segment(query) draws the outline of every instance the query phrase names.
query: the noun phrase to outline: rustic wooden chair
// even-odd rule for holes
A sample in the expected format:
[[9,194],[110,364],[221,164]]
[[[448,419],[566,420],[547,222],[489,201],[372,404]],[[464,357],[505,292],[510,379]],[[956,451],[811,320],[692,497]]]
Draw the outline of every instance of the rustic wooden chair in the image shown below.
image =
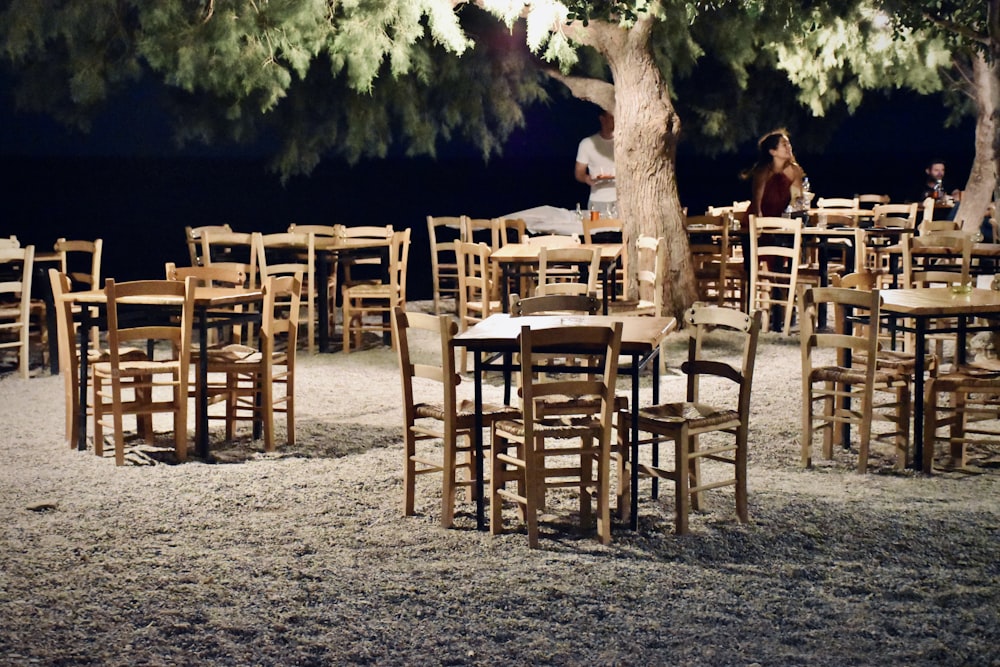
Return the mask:
[[[872,436],[872,423],[876,409],[893,411],[881,416],[895,424],[895,430],[888,435],[894,440],[896,451],[896,467],[902,469],[907,463],[909,432],[911,376],[901,367],[869,362],[880,358],[881,347],[877,335],[861,336],[854,324],[860,320],[863,327],[879,321],[881,299],[878,290],[869,291],[839,287],[805,289],[802,294],[800,308],[802,315],[801,347],[802,359],[802,466],[811,466],[813,433],[818,430],[823,431],[823,456],[828,459],[833,459],[833,445],[840,437],[835,431],[847,423],[858,426],[858,472],[866,473]],[[834,332],[825,333],[818,322],[818,307],[821,302],[834,307]],[[833,364],[821,362],[816,352],[821,349],[833,351],[836,356]],[[876,406],[874,395],[875,391],[891,393],[894,399]],[[823,402],[822,412],[816,413],[815,402]],[[860,361],[855,363],[854,355],[858,355]]]
[[427,216],[428,233],[430,244],[431,270],[434,309],[435,313],[440,314],[443,296],[451,295],[457,303],[459,290],[458,279],[458,266],[455,251],[455,241],[461,231],[462,221],[462,216]]
[[[637,441],[636,445],[652,445],[652,455],[649,464],[633,460],[632,415],[627,409],[618,412],[618,429],[620,440],[619,493],[618,506],[623,518],[629,519],[632,489],[630,483],[632,465],[638,465],[639,477],[653,477],[653,498],[657,493],[656,479],[669,479],[675,483],[675,530],[679,535],[688,532],[689,510],[702,507],[702,492],[722,486],[734,486],[737,518],[743,522],[748,521],[747,492],[747,439],[750,415],[749,410],[761,317],[759,311],[749,315],[735,309],[704,306],[694,306],[685,313],[684,320],[689,332],[688,359],[681,367],[687,378],[686,401],[677,403],[664,403],[639,410],[638,431],[650,435]],[[739,334],[743,357],[738,367],[712,359],[705,349],[707,336],[716,329]],[[726,380],[732,383],[731,400],[724,406],[702,403],[700,396],[701,381]],[[732,466],[732,475],[709,482],[702,480],[701,461],[709,461]],[[660,462],[658,448],[661,440],[674,441],[673,468]],[[721,433],[733,437],[701,443],[700,436],[710,433]]]
[[[217,402],[219,396],[226,403],[225,420],[227,440],[231,441],[235,436],[236,421],[247,420],[261,424],[265,451],[274,451],[277,439],[274,423],[275,414],[285,413],[286,422],[286,445],[295,445],[295,414],[294,409],[296,352],[302,287],[302,271],[297,270],[290,274],[266,276],[263,286],[265,294],[262,309],[262,318],[257,346],[235,344],[208,351],[208,374],[223,374],[224,380],[197,390],[208,392],[209,403]],[[281,393],[275,391],[276,387],[283,388]]]
[[791,332],[792,320],[800,277],[802,250],[801,221],[775,217],[750,216],[751,273],[750,278],[750,309],[761,311],[769,329],[774,328],[771,322],[776,310],[783,309],[783,323],[781,330],[787,337]]
[[[404,516],[414,516],[416,477],[427,474],[442,474],[442,498],[441,523],[444,528],[453,526],[458,488],[465,487],[471,497],[475,482],[475,450],[472,436],[475,420],[473,401],[457,399],[457,386],[462,382],[455,365],[455,352],[450,342],[457,332],[457,324],[450,316],[408,312],[398,306],[393,312],[393,333],[399,362],[402,393],[404,445]],[[482,409],[483,425],[489,428],[496,419],[517,417],[520,413],[516,408],[483,404]],[[432,354],[422,353],[414,346],[410,334],[413,330],[419,332],[421,343],[431,336],[436,343]],[[441,452],[433,452],[419,444],[427,441],[441,441]],[[428,383],[435,383],[440,389],[430,390]]]
[[[457,312],[459,331],[464,331],[496,312],[502,312],[502,302],[495,296],[496,292],[493,272],[490,265],[490,247],[484,243],[469,243],[456,240],[456,251],[459,274],[459,298]],[[461,371],[467,370],[467,351],[463,347],[459,367]]]
[[[411,232],[408,227],[405,231],[393,232],[390,244],[388,262],[388,280],[356,283],[345,283],[342,288],[343,334],[343,352],[350,353],[352,338],[354,348],[361,348],[363,332],[371,330],[378,331],[384,334],[391,330],[391,311],[398,306],[405,308],[406,300],[407,268],[409,253]],[[373,321],[372,316],[377,316],[379,320]]]
[[203,247],[202,237],[206,231],[211,231],[219,233],[228,233],[233,231],[228,223],[221,225],[210,225],[194,227],[188,226],[185,227],[185,234],[186,244],[189,252],[190,266],[197,266],[205,263],[203,256]]
[[[103,456],[104,428],[110,428],[114,442],[116,465],[124,465],[124,415],[136,415],[139,432],[148,442],[152,435],[152,415],[156,413],[173,414],[174,451],[177,461],[186,461],[188,440],[187,423],[191,343],[194,314],[194,293],[193,278],[185,281],[147,280],[117,283],[112,279],[106,280],[108,360],[93,364],[95,453]],[[129,361],[121,352],[130,345],[148,346],[151,341],[155,344],[151,348],[161,356]],[[169,398],[161,396],[169,391]]]
[[601,253],[597,248],[576,246],[557,248],[543,247],[539,248],[538,282],[536,291],[544,286],[552,284],[571,285],[562,289],[562,293],[590,294],[598,292]]
[[0,248],[0,334],[4,334],[0,341],[0,350],[14,350],[18,356],[18,370],[21,378],[28,378],[30,369],[32,308],[31,289],[34,266],[34,245],[29,245],[24,247],[14,247]]
[[[557,488],[574,488],[579,494],[581,526],[588,527],[593,519],[592,501],[596,496],[598,540],[605,545],[611,543],[610,504],[610,463],[618,358],[620,351],[622,326],[619,321],[612,326],[574,326],[535,330],[524,326],[519,337],[522,418],[497,420],[493,427],[491,496],[490,501],[490,528],[494,535],[503,531],[502,505],[504,501],[514,502],[527,525],[529,547],[537,548],[539,535],[539,509],[545,506],[546,491]],[[598,370],[588,365],[579,370],[587,374],[581,379],[533,378],[536,355],[553,353],[586,359],[598,354],[605,362]],[[551,400],[559,406],[554,414],[547,409]],[[507,483],[516,483],[516,489],[507,488]],[[574,412],[568,408],[574,403],[577,407]]]

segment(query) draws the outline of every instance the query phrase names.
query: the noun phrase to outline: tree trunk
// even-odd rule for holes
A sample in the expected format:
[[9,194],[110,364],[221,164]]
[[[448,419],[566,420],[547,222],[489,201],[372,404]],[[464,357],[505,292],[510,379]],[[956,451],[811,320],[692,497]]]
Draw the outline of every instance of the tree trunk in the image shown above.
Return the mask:
[[676,149],[680,128],[680,120],[671,102],[667,85],[653,59],[650,46],[650,35],[653,19],[647,15],[629,30],[598,21],[589,24],[588,40],[608,61],[613,76],[615,91],[615,155],[618,207],[625,224],[625,237],[630,240],[629,282],[634,298],[636,276],[634,241],[641,233],[666,238],[667,260],[663,290],[665,309],[677,317],[696,299],[697,293],[687,237],[683,224],[676,184]]
[[968,181],[962,196],[958,213],[963,229],[971,231],[978,230],[997,187],[998,171],[1000,167],[1000,102],[1000,61],[988,62],[984,54],[977,51],[973,56],[973,91],[976,107],[975,154]]

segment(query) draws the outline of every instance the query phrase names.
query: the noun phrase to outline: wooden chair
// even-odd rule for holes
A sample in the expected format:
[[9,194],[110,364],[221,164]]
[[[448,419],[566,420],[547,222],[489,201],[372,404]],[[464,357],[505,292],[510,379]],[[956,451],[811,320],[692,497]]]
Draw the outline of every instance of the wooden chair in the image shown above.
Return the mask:
[[[629,245],[630,241],[626,235],[624,221],[617,218],[599,218],[595,220],[587,218],[581,220],[583,231],[583,240],[585,244],[604,243],[623,243],[623,249],[620,265],[615,270],[615,280],[618,292],[615,298],[621,298],[628,294],[629,267]],[[598,282],[598,296],[603,297],[603,285]]]
[[[295,270],[292,274],[267,276],[263,281],[264,297],[258,347],[235,344],[208,352],[208,368],[210,375],[222,374],[225,380],[197,390],[208,392],[209,403],[218,402],[219,396],[225,404],[226,439],[230,441],[235,437],[235,425],[237,421],[248,420],[261,424],[265,451],[274,451],[277,438],[274,423],[274,413],[284,413],[286,418],[286,445],[295,445],[294,391],[295,387],[295,366],[302,286],[302,270]],[[274,387],[283,387],[283,393],[277,393]]]
[[[314,270],[318,269],[316,262],[321,261],[322,257],[316,254],[315,243],[321,239],[346,238],[346,228],[341,224],[329,225],[317,225],[313,224],[301,225],[293,223],[288,226],[287,232],[311,234],[315,237],[313,252],[314,258]],[[335,253],[327,260],[327,285],[325,286],[327,296],[328,334],[332,335],[336,319],[336,306],[338,290],[338,271],[339,261]],[[318,304],[319,290],[325,288],[321,285],[314,285],[312,299]],[[314,349],[310,346],[310,352]]]
[[315,234],[298,231],[267,234],[254,233],[255,252],[258,262],[258,270],[261,282],[271,276],[298,276],[301,282],[302,292],[299,302],[304,308],[306,316],[297,318],[301,326],[304,321],[306,332],[306,347],[310,353],[315,353],[317,317],[316,306],[316,265]]
[[554,234],[549,235],[531,236],[525,237],[524,243],[531,246],[538,247],[556,248],[565,247],[572,247],[580,244],[580,242],[576,237]]
[[[405,231],[393,232],[390,244],[388,262],[388,280],[379,282],[345,283],[342,288],[343,334],[343,351],[348,354],[351,350],[351,338],[355,348],[361,348],[363,332],[369,330],[379,331],[383,334],[391,330],[391,311],[397,306],[406,308],[406,292],[407,270],[411,231],[408,227]],[[372,321],[371,316],[377,316],[378,321]]]
[[220,262],[241,264],[247,279],[247,287],[253,287],[258,285],[258,260],[256,256],[256,248],[253,242],[253,234],[212,229],[208,228],[201,233],[201,264],[208,266]]
[[[405,516],[414,516],[416,477],[427,474],[442,474],[442,496],[441,525],[447,528],[453,525],[458,487],[466,487],[470,498],[475,485],[474,442],[472,435],[475,421],[474,402],[457,398],[457,386],[462,382],[455,365],[455,352],[450,342],[457,332],[457,324],[450,316],[408,312],[398,307],[393,310],[393,334],[399,362],[402,393],[404,445],[404,493],[403,512]],[[516,408],[483,404],[482,409],[483,424],[489,428],[495,420],[516,418],[520,414]],[[433,355],[422,353],[415,346],[411,347],[410,331],[423,332],[422,342],[432,336],[435,342]],[[441,441],[441,452],[433,453],[418,444],[430,440]],[[430,390],[428,383],[434,383],[440,389]],[[422,401],[418,396],[429,398]]]
[[[967,468],[970,461],[970,448],[983,447],[993,448],[1000,440],[1000,429],[996,425],[1000,417],[1000,367],[985,367],[971,364],[954,369],[950,372],[931,379],[926,388],[924,415],[924,470],[931,470],[938,442],[943,439],[946,444],[950,467]],[[942,426],[947,427],[943,436],[938,432]],[[947,400],[942,400],[942,396],[948,396]]]
[[[529,547],[537,548],[539,535],[538,512],[545,504],[547,489],[574,488],[579,492],[581,526],[588,527],[592,520],[592,499],[596,495],[598,540],[605,545],[611,543],[610,504],[610,458],[618,359],[620,351],[622,326],[619,321],[612,327],[571,326],[537,330],[524,326],[519,337],[521,389],[521,419],[495,421],[493,428],[490,522],[491,533],[498,534],[503,530],[502,505],[504,501],[514,502],[527,525]],[[561,380],[533,376],[536,354],[566,354],[584,358],[601,357],[604,363],[599,369],[583,366],[584,378]],[[560,406],[556,414],[549,414],[548,407],[551,400]],[[507,488],[508,482],[516,482],[516,489]],[[557,461],[553,467],[546,466],[549,460]],[[574,413],[568,408],[574,404],[578,406]]]
[[686,224],[697,231],[694,235],[689,232],[690,240],[689,244],[695,276],[699,291],[699,300],[721,306],[729,304],[741,308],[746,290],[746,279],[743,258],[735,252],[737,246],[733,244],[730,235],[730,224],[725,216],[687,216]]
[[[103,455],[104,429],[110,427],[114,441],[116,465],[125,464],[123,415],[136,415],[140,434],[149,442],[152,435],[151,416],[156,413],[173,414],[174,451],[177,461],[186,461],[188,440],[187,419],[192,327],[194,316],[194,289],[191,278],[185,281],[149,280],[118,283],[108,278],[106,286],[109,359],[92,366],[94,385],[94,430],[95,453]],[[151,357],[140,360],[127,360],[122,353],[129,343],[146,346],[152,341],[168,344],[160,358]],[[180,317],[175,315],[180,303]],[[139,317],[139,324],[131,325]],[[169,391],[169,398],[161,396]]]
[[59,238],[54,245],[54,251],[60,255],[60,271],[68,276],[71,282],[72,291],[100,289],[101,285],[101,268],[103,244],[103,240],[99,238],[92,241],[86,240],[67,240],[63,238]]
[[466,216],[461,216],[460,227],[460,240],[466,243],[482,242],[487,244],[493,252],[503,245],[500,234],[500,223],[499,219],[473,218]]
[[527,235],[527,229],[526,222],[522,219],[511,219],[501,218],[499,221],[499,234],[501,247],[513,243],[523,243]]
[[511,317],[518,317],[527,315],[554,314],[579,315],[597,315],[601,309],[601,302],[593,292],[588,294],[567,294],[539,295],[523,298],[517,294],[510,295],[510,306],[509,310]]
[[896,225],[911,229],[916,226],[918,206],[915,202],[910,204],[879,204],[874,206],[872,210],[873,216],[873,224],[876,226],[889,226]]
[[441,303],[444,295],[451,295],[457,302],[459,290],[458,281],[458,267],[455,252],[455,240],[461,230],[462,222],[462,216],[427,216],[428,233],[430,244],[431,268],[434,310],[436,314],[441,314]]
[[[637,464],[640,477],[653,477],[653,498],[657,493],[656,479],[669,479],[675,482],[675,530],[677,534],[687,534],[689,509],[700,509],[704,491],[724,486],[734,486],[737,518],[742,522],[748,521],[747,492],[747,441],[749,425],[749,410],[761,317],[759,311],[749,315],[735,309],[704,306],[694,306],[685,313],[684,320],[689,330],[688,360],[681,366],[688,379],[685,402],[661,404],[639,409],[638,431],[650,435],[632,444],[632,415],[628,409],[618,412],[618,431],[620,439],[619,493],[618,508],[624,519],[629,519],[631,500],[631,466]],[[738,334],[743,358],[738,366],[714,360],[706,350],[709,333],[716,329]],[[724,406],[701,403],[700,386],[703,378],[707,381],[727,380],[732,383],[731,400]],[[701,461],[711,461],[732,466],[732,475],[711,481],[702,481]],[[674,441],[673,468],[660,462],[658,448],[662,440]],[[640,445],[652,445],[650,464],[635,460],[633,454]],[[704,447],[699,437],[707,433],[726,433],[733,438],[713,439]]]
[[577,246],[557,248],[543,247],[539,249],[538,289],[550,284],[567,286],[562,293],[590,294],[598,292],[598,278],[600,271],[601,252],[596,248]]
[[801,222],[797,220],[773,217],[763,217],[750,215],[751,270],[750,283],[750,309],[762,311],[769,330],[773,328],[772,320],[779,308],[783,309],[783,324],[781,330],[785,336],[790,334],[793,314],[798,286],[802,249]]
[[816,203],[816,208],[821,208],[825,209],[829,208],[834,209],[838,208],[851,209],[859,209],[859,197],[849,198],[829,198],[819,197]]
[[[894,441],[896,452],[896,467],[901,469],[906,466],[909,434],[910,400],[910,376],[898,368],[888,368],[869,360],[879,360],[881,348],[877,335],[860,336],[852,324],[860,319],[866,326],[879,321],[881,299],[878,291],[829,287],[805,289],[801,297],[802,328],[800,345],[802,356],[802,413],[801,462],[804,467],[812,466],[812,443],[814,431],[820,430],[824,433],[823,454],[826,459],[833,459],[833,444],[839,437],[835,430],[848,423],[858,426],[858,472],[864,473],[867,469],[872,433],[872,423],[876,408],[893,410],[893,414],[882,416],[897,426],[889,435]],[[821,302],[834,307],[834,332],[821,333],[817,307]],[[874,391],[891,393],[894,398],[891,402],[875,405]],[[833,364],[822,362],[816,350],[831,350],[836,356]],[[820,401],[824,404],[821,412],[816,414],[815,403]],[[856,362],[853,357],[856,353],[864,362]]]
[[189,252],[190,266],[204,265],[203,252],[204,245],[202,240],[203,236],[206,231],[212,231],[218,233],[229,233],[233,231],[228,223],[221,225],[210,225],[194,227],[189,226],[185,226],[185,233],[186,245]]
[[[344,286],[350,286],[364,282],[379,282],[383,280],[384,267],[382,258],[376,257],[365,257],[345,256],[340,262]],[[377,226],[364,225],[343,228],[343,238],[348,239],[358,239],[362,238],[375,239],[391,239],[395,233],[391,225]]]
[[32,313],[31,289],[34,267],[34,245],[22,247],[12,247],[0,248],[0,335],[0,350],[14,350],[18,356],[18,368],[20,376],[25,379],[29,377],[31,346],[31,329]]
[[[459,275],[459,298],[457,312],[459,331],[464,331],[493,313],[502,311],[502,303],[496,295],[494,275],[490,265],[490,248],[484,243],[469,243],[458,240],[455,244]],[[464,347],[461,352],[460,370],[464,372],[467,368],[467,352]]]
[[886,194],[859,194],[857,197],[859,207],[866,205],[872,205],[876,206],[889,204],[890,200],[890,196]]

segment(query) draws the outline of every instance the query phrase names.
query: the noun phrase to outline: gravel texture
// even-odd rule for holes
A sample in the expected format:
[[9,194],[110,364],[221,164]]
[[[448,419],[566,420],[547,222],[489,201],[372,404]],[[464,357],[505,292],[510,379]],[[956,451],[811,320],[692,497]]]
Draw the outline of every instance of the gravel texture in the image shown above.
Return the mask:
[[[5,425],[0,465],[0,665],[311,665],[362,664],[459,665],[1000,665],[1000,551],[997,448],[976,450],[972,469],[927,475],[893,471],[890,446],[877,446],[867,476],[854,473],[855,452],[840,450],[832,463],[819,458],[813,469],[799,469],[800,361],[797,340],[762,336],[752,407],[749,525],[735,521],[731,490],[711,492],[707,510],[692,514],[691,535],[674,536],[670,486],[657,502],[642,490],[638,533],[618,525],[608,548],[575,528],[571,497],[557,494],[549,505],[554,520],[543,525],[540,550],[529,550],[523,530],[495,537],[474,530],[474,505],[462,497],[455,529],[439,527],[440,478],[424,475],[418,486],[418,517],[401,517],[401,414],[395,356],[388,348],[298,358],[297,445],[264,455],[261,442],[213,443],[219,462],[171,465],[157,448],[137,447],[126,467],[64,445],[62,380],[45,375],[23,381],[11,373],[0,380],[0,407]],[[680,399],[684,381],[672,372],[662,380],[662,399]],[[674,335],[667,354],[672,366],[683,360],[684,337]],[[732,341],[720,336],[714,344],[720,358],[734,359]],[[487,386],[488,398],[500,399],[500,385]],[[647,375],[642,400],[652,397]]]

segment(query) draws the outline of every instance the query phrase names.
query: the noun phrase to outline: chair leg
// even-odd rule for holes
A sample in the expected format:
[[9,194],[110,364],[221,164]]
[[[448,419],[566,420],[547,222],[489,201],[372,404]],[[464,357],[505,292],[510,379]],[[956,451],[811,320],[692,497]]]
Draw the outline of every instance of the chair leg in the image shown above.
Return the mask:
[[443,445],[442,479],[442,499],[441,522],[442,527],[449,528],[453,526],[456,497],[456,477],[457,469],[456,434],[446,432]]
[[675,492],[675,532],[679,535],[688,534],[688,518],[690,506],[689,477],[687,473],[688,449],[688,434],[686,426],[682,426],[680,433],[675,434],[675,465],[676,469]]
[[748,433],[747,428],[745,423],[738,428],[736,436],[735,469],[735,491],[736,511],[739,522],[749,523],[747,483],[747,447]]
[[862,418],[859,427],[859,439],[858,472],[863,474],[867,472],[867,464],[868,464],[873,405],[872,392],[869,390],[863,399],[861,408],[862,414]]
[[802,410],[801,461],[801,467],[807,468],[811,467],[812,428],[813,416],[812,411],[813,407],[812,398],[812,385],[808,377],[803,378],[802,398]]
[[612,540],[611,532],[610,501],[610,486],[609,482],[610,470],[610,443],[606,443],[599,448],[598,454],[597,517],[597,532],[600,543],[606,545],[610,544]]

